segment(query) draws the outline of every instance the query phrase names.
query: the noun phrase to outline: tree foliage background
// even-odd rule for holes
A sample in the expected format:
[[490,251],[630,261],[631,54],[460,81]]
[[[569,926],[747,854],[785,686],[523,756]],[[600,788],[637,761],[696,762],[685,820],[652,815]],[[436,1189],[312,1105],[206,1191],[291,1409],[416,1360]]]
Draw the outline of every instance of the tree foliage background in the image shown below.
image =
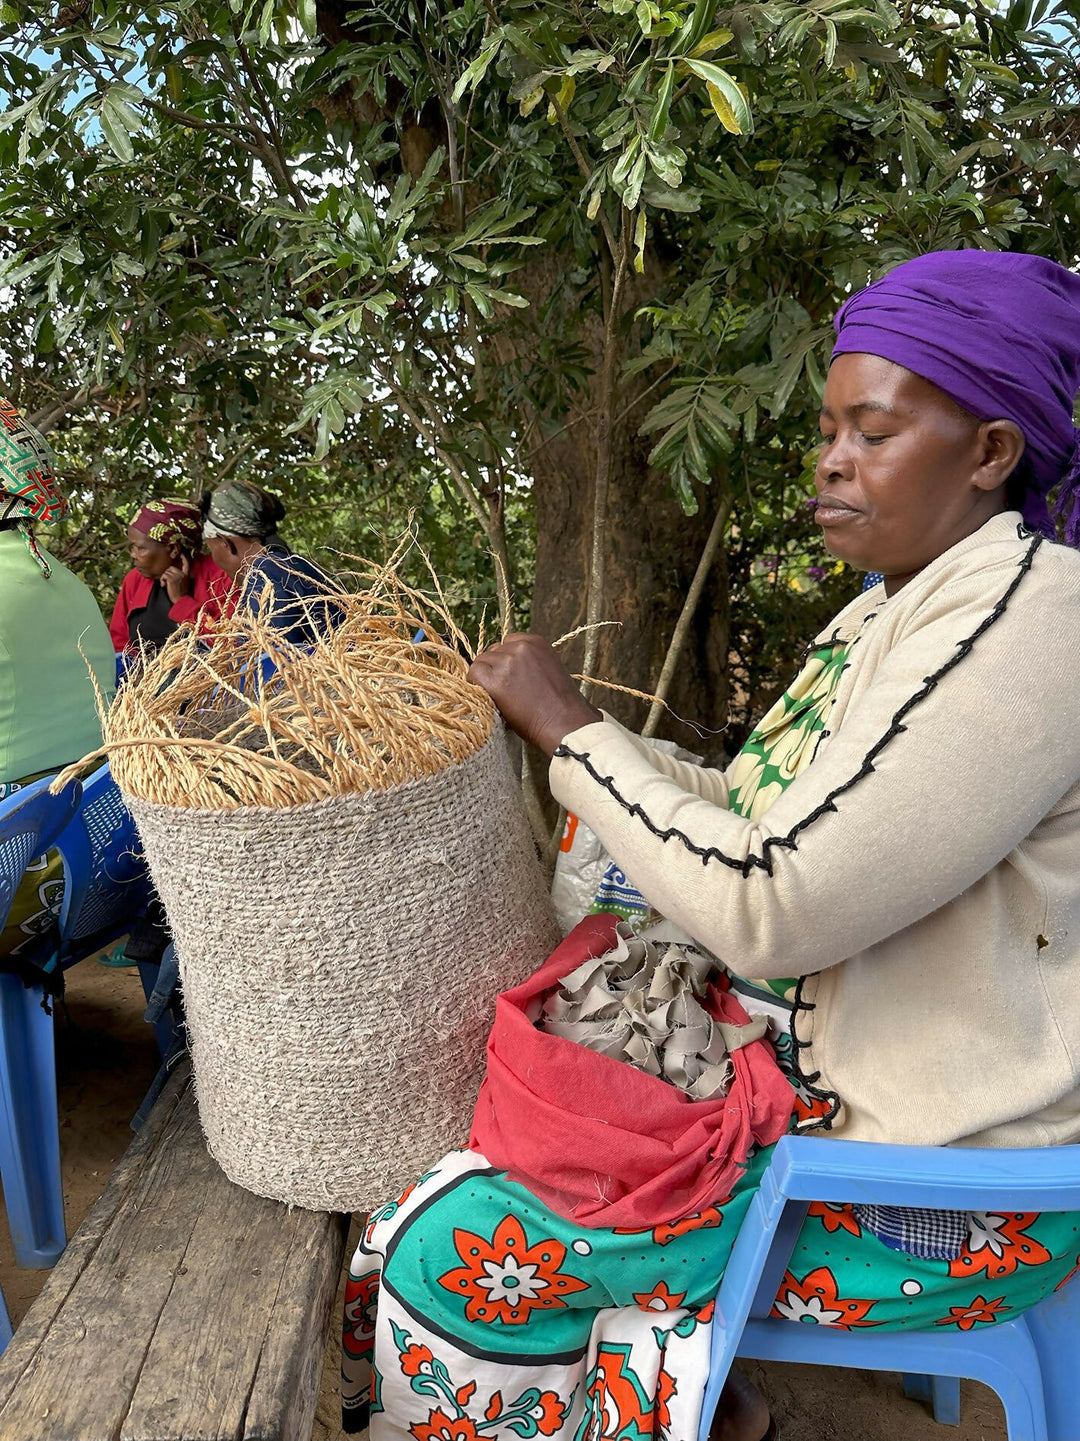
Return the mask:
[[[286,495],[294,543],[379,556],[411,515],[466,625],[532,624],[552,636],[604,619],[566,647],[575,670],[654,690],[708,540],[716,550],[696,609],[680,632],[669,702],[711,729],[702,748],[735,747],[814,631],[860,582],[827,560],[806,506],[832,315],[844,296],[899,260],[929,248],[1021,247],[1074,263],[1080,170],[1080,28],[1076,3],[894,5],[887,0],[597,0],[299,0],[176,0],[148,5],[92,0],[54,7],[0,2],[0,259],[6,302],[0,324],[6,390],[50,433],[76,507],[56,544],[109,604],[125,568],[123,527],[147,494],[195,493],[226,475],[245,475]],[[640,727],[642,703],[615,692],[604,704]]]

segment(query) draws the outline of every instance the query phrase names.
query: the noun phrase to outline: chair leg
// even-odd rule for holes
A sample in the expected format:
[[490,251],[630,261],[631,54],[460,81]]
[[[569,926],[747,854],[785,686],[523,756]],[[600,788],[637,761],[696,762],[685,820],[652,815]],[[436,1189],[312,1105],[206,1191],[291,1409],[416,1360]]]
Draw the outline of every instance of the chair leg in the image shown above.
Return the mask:
[[[1009,1441],[1080,1441],[1075,1411],[1063,1431],[1048,1429],[1044,1404],[1042,1371],[1037,1350],[1025,1316],[1010,1322],[1002,1322],[981,1332],[953,1333],[862,1331],[837,1332],[828,1327],[796,1324],[785,1320],[748,1320],[738,1346],[738,1355],[747,1359],[817,1364],[896,1372],[921,1378],[945,1373],[946,1388],[957,1375],[979,1380],[997,1393],[1005,1410]],[[1070,1343],[1075,1351],[1075,1341],[1064,1341],[1063,1352]]]
[[932,1396],[931,1377],[923,1374],[911,1373],[905,1373],[902,1377],[902,1383],[903,1393],[906,1398],[923,1402],[930,1403]]
[[176,1043],[176,1024],[172,1011],[163,1005],[153,1005],[159,995],[158,986],[164,961],[157,963],[139,961],[137,965],[145,997],[148,1003],[147,1019],[153,1027],[160,1055],[164,1059],[173,1053]]
[[43,992],[40,987],[27,987],[16,977],[0,973],[0,1172],[16,1261],[22,1268],[47,1269],[54,1265],[66,1246],[60,1159],[53,1020],[42,1008]]
[[1048,1434],[1052,1441],[1080,1441],[1080,1371],[1077,1364],[1077,1351],[1080,1332],[1080,1276],[1027,1312],[1024,1317],[1036,1348],[1042,1375]]
[[13,1335],[13,1331],[6,1305],[2,1293],[0,1293],[0,1355],[3,1352]]
[[959,1426],[960,1422],[960,1385],[959,1378],[923,1375],[908,1373],[903,1376],[903,1392],[906,1397],[928,1403],[932,1406],[934,1419],[938,1424]]
[[735,1239],[717,1297],[711,1328],[709,1371],[699,1421],[698,1441],[707,1441],[713,1415],[756,1295],[761,1294],[765,1306],[775,1293],[806,1213],[807,1203],[788,1201],[779,1191],[770,1171],[766,1171]]

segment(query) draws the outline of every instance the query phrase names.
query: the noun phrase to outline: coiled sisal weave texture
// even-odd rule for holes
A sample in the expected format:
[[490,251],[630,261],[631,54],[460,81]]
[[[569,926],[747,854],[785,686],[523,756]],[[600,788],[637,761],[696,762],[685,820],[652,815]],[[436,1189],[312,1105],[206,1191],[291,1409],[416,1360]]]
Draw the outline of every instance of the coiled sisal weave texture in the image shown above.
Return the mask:
[[211,1152],[233,1182],[271,1198],[313,1209],[365,1210],[391,1199],[451,1147],[466,1143],[497,994],[519,983],[542,962],[558,940],[554,919],[499,723],[477,751],[436,774],[378,791],[348,794],[283,808],[195,809],[164,806],[127,796],[177,943],[201,1120]]

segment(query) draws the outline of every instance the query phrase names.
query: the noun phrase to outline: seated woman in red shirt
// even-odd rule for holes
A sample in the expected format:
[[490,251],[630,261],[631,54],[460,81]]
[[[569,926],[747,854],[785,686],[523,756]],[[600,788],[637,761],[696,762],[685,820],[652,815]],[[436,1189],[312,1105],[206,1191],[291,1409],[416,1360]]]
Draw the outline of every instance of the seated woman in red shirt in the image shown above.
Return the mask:
[[143,645],[156,649],[184,623],[196,624],[201,631],[207,629],[223,614],[232,579],[201,550],[202,521],[197,506],[178,500],[149,501],[128,527],[128,547],[133,566],[124,579],[110,623],[110,632],[117,652]]

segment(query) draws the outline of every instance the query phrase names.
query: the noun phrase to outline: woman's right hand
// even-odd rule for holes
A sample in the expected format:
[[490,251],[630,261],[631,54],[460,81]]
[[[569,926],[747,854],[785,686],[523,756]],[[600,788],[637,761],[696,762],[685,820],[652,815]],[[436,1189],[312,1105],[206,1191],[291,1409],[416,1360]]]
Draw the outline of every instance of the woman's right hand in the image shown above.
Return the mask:
[[170,602],[174,604],[180,599],[193,593],[192,567],[189,556],[179,552],[170,567],[161,575],[161,581],[165,585]]
[[550,644],[541,636],[529,633],[511,633],[500,643],[482,652],[473,663],[468,673],[469,680],[487,690],[507,722],[523,739],[536,745],[550,757],[566,735],[584,725],[602,720],[602,714],[584,700],[575,682]]

